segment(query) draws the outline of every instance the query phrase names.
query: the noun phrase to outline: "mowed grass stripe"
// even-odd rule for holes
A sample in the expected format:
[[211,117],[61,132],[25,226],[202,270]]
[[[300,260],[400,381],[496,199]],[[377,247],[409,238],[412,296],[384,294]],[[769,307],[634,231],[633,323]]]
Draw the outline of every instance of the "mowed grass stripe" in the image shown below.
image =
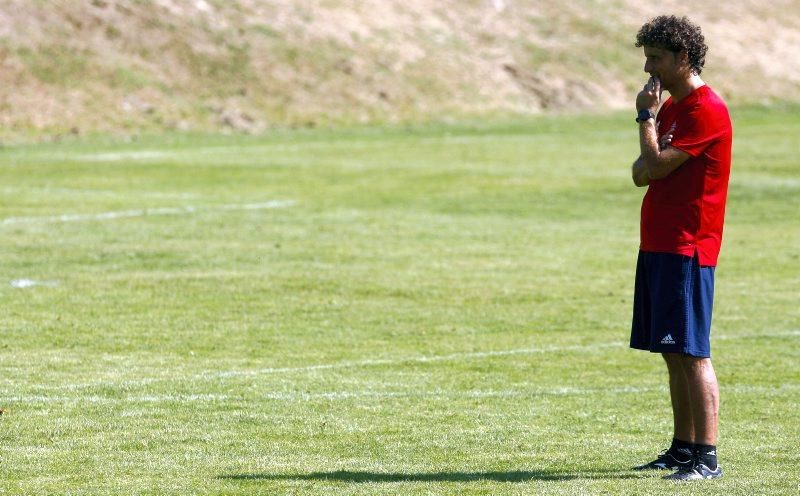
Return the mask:
[[0,225],[19,225],[49,223],[98,221],[116,220],[128,218],[170,215],[190,215],[200,213],[219,211],[256,210],[286,208],[295,204],[290,200],[271,200],[257,203],[214,205],[189,205],[177,207],[167,207],[117,211],[88,214],[72,214],[66,213],[49,216],[25,217],[11,217],[0,220]]
[[[397,367],[401,368],[416,364],[435,364],[441,362],[459,362],[506,357],[516,355],[557,354],[582,354],[601,355],[627,348],[627,342],[615,341],[616,342],[561,346],[555,346],[455,353],[446,355],[428,355],[409,357],[377,358],[326,364],[320,364],[291,367],[269,367],[253,369],[208,371],[201,373],[192,373],[186,370],[174,370],[161,364],[162,375],[157,377],[147,377],[135,379],[106,380],[84,383],[64,384],[56,386],[41,384],[36,386],[36,390],[71,391],[89,389],[108,388],[123,390],[152,386],[158,383],[163,384],[186,382],[195,385],[199,382],[214,381],[236,378],[245,378],[269,375],[320,373],[350,369],[380,368],[384,369]],[[800,330],[781,332],[714,336],[713,341],[751,340],[791,338],[800,337]],[[155,367],[148,365],[141,366],[131,363],[125,369],[134,369],[137,374],[150,371]],[[105,363],[113,363],[113,357],[105,356]]]
[[[668,386],[636,387],[632,386],[584,388],[567,386],[548,388],[537,388],[513,390],[489,390],[373,391],[342,390],[315,392],[274,392],[254,393],[247,396],[230,394],[174,394],[130,395],[119,397],[92,395],[71,396],[63,395],[35,395],[5,396],[4,400],[12,404],[60,403],[115,404],[194,403],[279,401],[296,402],[321,401],[336,401],[403,398],[410,399],[434,399],[443,401],[468,398],[531,398],[539,396],[622,395],[633,394],[665,393],[669,391]],[[746,395],[757,395],[765,397],[772,397],[797,394],[800,389],[800,383],[786,383],[776,386],[761,386],[746,384],[725,384],[723,388],[726,394],[737,396]],[[10,415],[15,413],[13,409],[4,413]]]

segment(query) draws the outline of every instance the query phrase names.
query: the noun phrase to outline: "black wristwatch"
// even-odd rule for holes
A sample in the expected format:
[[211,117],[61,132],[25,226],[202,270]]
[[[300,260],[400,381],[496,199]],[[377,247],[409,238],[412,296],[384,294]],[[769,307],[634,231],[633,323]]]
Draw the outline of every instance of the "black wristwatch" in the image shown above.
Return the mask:
[[636,120],[637,123],[640,123],[646,121],[650,119],[655,119],[655,115],[651,110],[647,109],[643,109],[638,112],[638,114]]

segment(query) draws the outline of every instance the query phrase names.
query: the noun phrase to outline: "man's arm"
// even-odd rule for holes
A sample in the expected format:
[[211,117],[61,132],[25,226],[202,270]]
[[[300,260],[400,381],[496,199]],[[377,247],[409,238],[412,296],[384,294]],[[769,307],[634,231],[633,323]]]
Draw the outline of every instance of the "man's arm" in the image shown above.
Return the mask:
[[[651,118],[639,122],[640,148],[641,153],[640,157],[649,180],[661,179],[667,176],[675,170],[690,157],[687,153],[668,145],[671,137],[659,144],[658,139],[655,119]],[[637,97],[636,104],[637,110],[648,109],[654,116],[660,102],[661,84],[658,78],[651,77]],[[634,182],[638,185],[645,185],[637,183],[634,176]]]
[[[632,176],[634,184],[639,187],[645,186],[649,185],[650,177],[641,155],[640,155],[632,165]],[[672,140],[673,136],[672,134],[667,134],[659,138],[659,151],[663,151],[668,147]]]
[[675,170],[691,156],[688,153],[670,146],[659,147],[657,135],[656,125],[653,118],[639,123],[639,127],[641,158],[645,170],[649,179],[661,179],[667,176]]

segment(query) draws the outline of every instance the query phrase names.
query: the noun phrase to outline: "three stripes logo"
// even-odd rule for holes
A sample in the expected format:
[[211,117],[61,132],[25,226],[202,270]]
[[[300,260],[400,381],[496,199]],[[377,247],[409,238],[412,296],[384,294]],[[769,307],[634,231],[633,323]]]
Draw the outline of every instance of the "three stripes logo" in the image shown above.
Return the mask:
[[661,341],[660,343],[663,344],[677,344],[671,335],[671,333],[668,333]]

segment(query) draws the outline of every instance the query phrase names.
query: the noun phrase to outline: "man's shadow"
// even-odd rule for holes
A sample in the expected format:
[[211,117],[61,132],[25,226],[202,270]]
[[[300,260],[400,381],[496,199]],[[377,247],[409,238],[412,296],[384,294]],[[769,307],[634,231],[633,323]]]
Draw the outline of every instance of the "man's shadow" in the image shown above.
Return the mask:
[[590,470],[569,472],[549,471],[539,470],[521,471],[452,472],[401,473],[357,471],[341,471],[302,473],[252,473],[221,475],[217,479],[240,481],[297,480],[314,481],[334,481],[356,483],[426,482],[459,482],[482,481],[511,482],[546,481],[566,481],[578,479],[621,479],[642,478],[641,474],[631,473],[627,470]]

